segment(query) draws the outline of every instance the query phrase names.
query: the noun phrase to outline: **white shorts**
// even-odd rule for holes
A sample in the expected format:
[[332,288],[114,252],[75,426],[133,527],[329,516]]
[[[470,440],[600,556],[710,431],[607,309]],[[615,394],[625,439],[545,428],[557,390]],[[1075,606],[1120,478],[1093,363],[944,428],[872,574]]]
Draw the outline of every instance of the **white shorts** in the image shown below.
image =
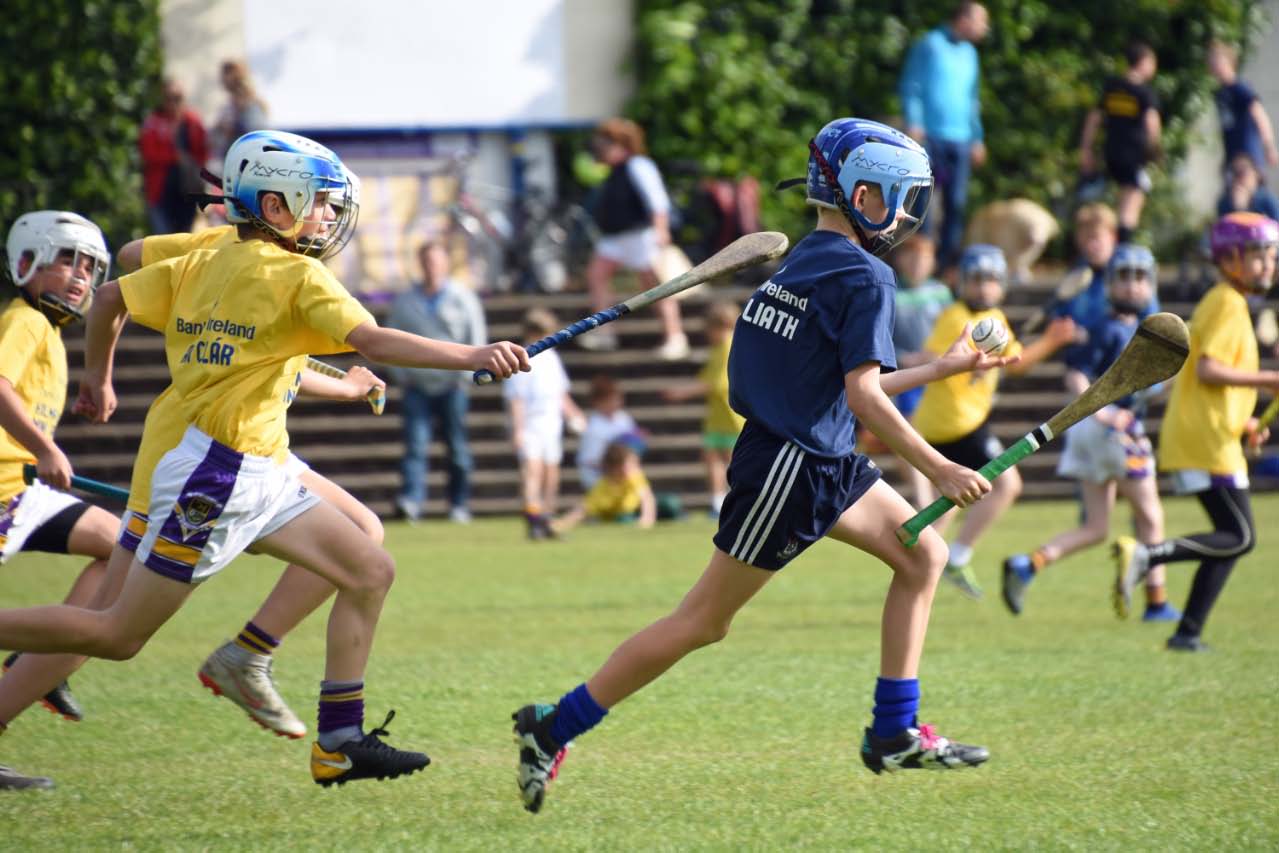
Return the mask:
[[22,549],[29,537],[49,520],[68,507],[82,503],[78,498],[52,488],[36,480],[21,492],[14,496],[0,512],[0,563],[4,562]]
[[[121,524],[117,538],[117,543],[130,552],[136,553],[138,546],[147,532],[148,516],[127,509],[121,518]],[[298,478],[307,471],[311,470],[309,465],[290,451],[283,468],[288,475]]]
[[1134,435],[1122,434],[1102,424],[1092,416],[1066,430],[1065,447],[1058,463],[1057,474],[1063,477],[1094,483],[1102,483],[1118,479],[1140,479],[1153,475],[1154,463],[1149,439],[1143,434]]
[[1222,487],[1241,489],[1249,489],[1250,483],[1246,472],[1221,475],[1198,469],[1186,469],[1172,472],[1174,488],[1178,494],[1186,495],[1206,491],[1213,488]]
[[222,445],[192,426],[188,427],[180,444],[162,457],[153,474],[149,521],[135,553],[138,560],[158,574],[187,583],[198,583],[210,578],[256,541],[272,533],[320,501],[285,468],[269,458],[242,454]]
[[545,464],[557,465],[561,463],[563,454],[562,437],[562,424],[557,424],[555,429],[530,427],[526,426],[522,434],[522,442],[519,452],[520,461],[539,461]]
[[613,234],[599,237],[595,247],[596,254],[631,270],[645,271],[654,269],[657,263],[660,249],[658,245],[656,230],[650,227]]

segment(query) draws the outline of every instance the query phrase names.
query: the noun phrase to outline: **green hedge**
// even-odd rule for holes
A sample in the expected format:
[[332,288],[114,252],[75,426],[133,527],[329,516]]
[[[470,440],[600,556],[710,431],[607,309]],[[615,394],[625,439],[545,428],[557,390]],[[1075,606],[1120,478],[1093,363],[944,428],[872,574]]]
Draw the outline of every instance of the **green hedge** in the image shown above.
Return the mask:
[[[647,0],[637,5],[635,53],[632,62],[638,85],[628,113],[647,128],[654,155],[660,161],[695,160],[708,175],[756,175],[766,183],[804,173],[807,139],[832,117],[855,115],[896,122],[901,113],[896,84],[911,41],[948,18],[954,0],[738,0]],[[1153,84],[1164,104],[1166,171],[1184,157],[1189,127],[1209,105],[1212,85],[1204,64],[1207,40],[1214,36],[1247,43],[1255,39],[1263,23],[1262,3],[1255,0],[1081,0],[1067,4],[1036,0],[991,0],[991,34],[981,46],[983,115],[990,160],[974,177],[969,196],[972,207],[994,199],[1025,195],[1063,212],[1077,177],[1079,133],[1086,110],[1095,104],[1103,78],[1123,69],[1122,51],[1132,39],[1145,39],[1157,49],[1161,68]],[[1167,231],[1156,235],[1164,244],[1179,243],[1190,226],[1173,192],[1157,192],[1143,220]],[[795,235],[807,227],[801,193],[769,194],[764,199],[765,222]]]
[[0,88],[4,119],[0,134],[0,226],[5,234],[16,216],[33,209],[71,209],[89,217],[102,227],[113,247],[140,233],[144,222],[137,140],[141,122],[155,100],[162,64],[158,0],[6,0],[0,27]]

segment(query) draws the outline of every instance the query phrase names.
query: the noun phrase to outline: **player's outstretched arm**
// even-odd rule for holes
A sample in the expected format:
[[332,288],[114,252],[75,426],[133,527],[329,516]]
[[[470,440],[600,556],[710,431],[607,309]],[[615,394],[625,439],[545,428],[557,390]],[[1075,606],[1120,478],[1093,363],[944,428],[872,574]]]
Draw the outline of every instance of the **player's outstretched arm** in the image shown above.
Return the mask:
[[85,370],[80,383],[79,392],[71,411],[86,417],[95,423],[105,423],[113,414],[116,408],[116,397],[112,386],[113,360],[118,338],[128,317],[127,309],[118,281],[114,280],[98,288],[86,319]]
[[473,346],[431,339],[398,330],[385,328],[369,322],[356,327],[347,337],[346,343],[372,361],[399,366],[461,370],[487,370],[503,380],[516,372],[529,370],[528,357],[523,347],[506,341],[480,346]]
[[965,324],[963,331],[943,355],[935,358],[925,353],[929,360],[924,363],[899,369],[891,373],[880,375],[880,385],[886,395],[894,396],[923,385],[961,373],[994,369],[1017,363],[1021,356],[1004,357],[981,352],[971,345],[971,324]]
[[1256,371],[1239,370],[1208,356],[1201,356],[1196,365],[1196,374],[1198,379],[1205,384],[1211,385],[1253,387],[1267,389],[1279,393],[1279,371],[1268,370]]
[[71,484],[72,468],[67,458],[48,435],[40,430],[30,415],[23,400],[7,378],[0,377],[0,426],[15,440],[36,457],[37,477],[48,485],[61,489],[69,489]]
[[893,404],[881,387],[880,366],[877,362],[868,362],[845,374],[845,389],[849,407],[857,419],[868,427],[900,457],[923,473],[934,483],[942,494],[958,506],[966,506],[979,499],[991,489],[990,483],[974,471],[948,461],[921,437]]
[[143,239],[136,239],[124,245],[116,254],[116,267],[124,274],[134,272],[142,266],[143,246]]
[[1050,322],[1042,335],[1023,349],[1020,361],[1009,366],[1007,370],[1009,375],[1020,376],[1025,374],[1038,363],[1050,357],[1060,348],[1074,342],[1078,335],[1078,328],[1070,317],[1057,317]]
[[385,389],[387,383],[365,367],[357,365],[350,368],[344,377],[339,378],[323,374],[308,368],[302,371],[299,391],[302,395],[322,399],[345,401],[367,401],[369,392],[376,388]]

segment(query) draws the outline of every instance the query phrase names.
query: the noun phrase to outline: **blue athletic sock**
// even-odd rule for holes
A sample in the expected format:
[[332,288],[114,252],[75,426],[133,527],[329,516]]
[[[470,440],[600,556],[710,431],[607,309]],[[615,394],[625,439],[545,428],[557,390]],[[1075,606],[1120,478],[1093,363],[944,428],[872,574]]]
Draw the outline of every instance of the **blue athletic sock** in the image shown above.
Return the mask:
[[1010,565],[1018,577],[1023,581],[1027,583],[1031,582],[1035,576],[1035,571],[1031,559],[1027,555],[1019,554],[1010,558]]
[[585,682],[562,697],[557,704],[555,717],[550,730],[550,735],[557,745],[562,746],[597,725],[607,715],[608,710],[600,706],[589,693]]
[[880,677],[877,681],[874,698],[872,733],[878,738],[894,738],[914,724],[919,704],[920,692],[918,679],[895,679]]

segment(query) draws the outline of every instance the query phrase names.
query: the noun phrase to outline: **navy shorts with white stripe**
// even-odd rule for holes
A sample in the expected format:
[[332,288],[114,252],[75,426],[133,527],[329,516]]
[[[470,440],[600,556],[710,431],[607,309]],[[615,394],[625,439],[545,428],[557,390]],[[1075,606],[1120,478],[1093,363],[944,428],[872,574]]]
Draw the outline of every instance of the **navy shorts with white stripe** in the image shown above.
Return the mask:
[[857,453],[841,458],[818,457],[748,421],[735,445],[728,471],[729,491],[722,508],[714,544],[730,556],[761,569],[777,571],[819,539],[825,536],[841,515],[861,497],[882,474],[869,458]]

